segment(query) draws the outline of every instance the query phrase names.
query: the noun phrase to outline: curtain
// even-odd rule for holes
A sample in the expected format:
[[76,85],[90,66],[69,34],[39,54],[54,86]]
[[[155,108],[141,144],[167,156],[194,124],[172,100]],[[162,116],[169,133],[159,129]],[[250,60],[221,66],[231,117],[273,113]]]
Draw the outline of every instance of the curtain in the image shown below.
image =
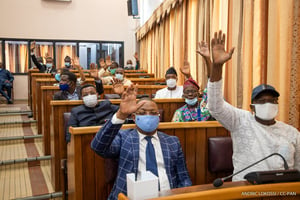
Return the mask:
[[163,77],[168,67],[173,66],[177,69],[179,76],[179,84],[183,84],[183,78],[179,71],[185,59],[190,62],[192,76],[198,82],[203,90],[207,85],[207,72],[203,59],[196,54],[197,43],[203,40],[209,43],[215,31],[222,30],[226,35],[226,48],[235,47],[235,52],[231,60],[225,64],[223,73],[224,89],[224,97],[226,101],[239,108],[250,110],[251,96],[252,89],[256,86],[263,83],[272,85],[280,92],[279,103],[279,112],[278,119],[299,128],[300,82],[299,68],[300,56],[300,33],[299,29],[300,17],[300,4],[298,0],[213,0],[193,0],[173,1],[169,0],[165,2],[154,12],[152,17],[137,32],[137,37],[140,45],[141,67],[153,73],[158,77]]
[[67,56],[71,57],[72,60],[73,58],[77,56],[76,51],[76,46],[70,45],[65,46],[61,45],[57,45],[56,48],[56,68],[59,68],[64,67],[64,58]]

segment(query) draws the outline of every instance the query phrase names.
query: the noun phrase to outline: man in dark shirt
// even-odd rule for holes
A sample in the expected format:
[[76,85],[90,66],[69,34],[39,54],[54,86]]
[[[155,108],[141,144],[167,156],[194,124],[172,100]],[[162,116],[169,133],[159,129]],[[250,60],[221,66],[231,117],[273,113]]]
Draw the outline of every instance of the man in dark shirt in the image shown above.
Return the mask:
[[31,43],[31,48],[30,46],[31,52],[31,57],[33,62],[42,74],[43,73],[51,73],[55,72],[55,67],[53,65],[53,60],[52,58],[48,56],[44,59],[46,59],[46,64],[43,64],[43,58],[41,57],[36,58],[35,53],[34,55],[35,45],[35,41]]
[[[3,68],[3,65],[0,61],[0,92],[7,100],[8,105],[13,103],[11,99],[11,91],[14,78],[11,73],[7,70]],[[7,95],[4,91],[4,88],[7,92]]]
[[[101,125],[105,123],[106,121],[112,117],[114,113],[118,110],[119,106],[113,105],[108,100],[104,101],[98,102],[98,94],[94,85],[89,84],[82,86],[82,87],[80,91],[80,95],[83,100],[84,104],[76,107],[72,108],[71,113],[71,115],[68,122],[68,127],[70,126],[74,127],[91,126]],[[66,136],[66,141],[69,142],[70,140],[70,135],[68,132]]]

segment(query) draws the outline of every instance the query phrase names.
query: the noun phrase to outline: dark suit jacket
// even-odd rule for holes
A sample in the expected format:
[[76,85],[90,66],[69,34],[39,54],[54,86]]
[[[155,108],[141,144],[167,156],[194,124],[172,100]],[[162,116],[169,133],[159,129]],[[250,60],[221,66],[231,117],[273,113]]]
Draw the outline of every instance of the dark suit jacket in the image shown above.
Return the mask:
[[[110,101],[106,100],[106,101],[99,102],[97,106],[93,108],[88,107],[83,104],[84,105],[77,106],[71,109],[71,115],[68,122],[68,127],[70,126],[74,127],[93,126],[101,125],[103,124],[112,117],[114,113],[118,110],[119,106],[113,105]],[[66,136],[66,141],[69,142],[70,140],[70,135],[68,132]]]
[[42,64],[40,64],[37,60],[35,55],[31,55],[32,60],[33,62],[39,70],[41,73],[54,73],[56,70],[53,68],[51,68],[51,70],[47,72],[47,70],[46,72],[47,68],[46,65]]
[[[91,148],[99,155],[105,158],[119,158],[118,172],[116,180],[112,190],[108,199],[117,199],[118,194],[121,192],[127,195],[126,174],[129,173],[133,173],[137,174],[139,157],[139,136],[136,129],[119,130],[123,124],[112,124],[110,119],[96,135],[92,141]],[[171,136],[158,131],[157,133],[160,141],[166,171],[171,188],[175,188],[189,186],[192,184],[187,170],[185,160],[179,140],[176,136]]]

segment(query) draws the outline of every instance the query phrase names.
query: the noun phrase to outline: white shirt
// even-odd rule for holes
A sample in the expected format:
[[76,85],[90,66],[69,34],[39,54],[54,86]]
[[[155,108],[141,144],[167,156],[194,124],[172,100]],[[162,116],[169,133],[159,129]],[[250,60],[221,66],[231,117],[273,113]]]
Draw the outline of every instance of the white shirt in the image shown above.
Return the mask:
[[176,86],[175,90],[169,90],[168,87],[161,89],[156,92],[155,98],[182,98],[183,92],[183,86]]
[[[251,112],[234,107],[223,100],[222,84],[222,80],[215,82],[208,82],[208,108],[211,115],[217,119],[224,127],[230,131],[233,144],[233,157],[232,157],[234,168],[234,173],[267,156],[273,153],[279,153],[286,159],[288,166],[292,169],[294,168],[300,170],[300,132],[295,128],[278,120],[274,125],[267,126],[257,122]],[[253,171],[262,171],[284,169],[283,161],[280,157],[275,155],[248,169],[233,177],[233,181],[243,180],[244,175]]]
[[[170,186],[165,167],[162,151],[158,135],[156,132],[151,140],[155,151],[155,154],[157,163],[159,183],[160,187],[160,191],[166,190],[170,190]],[[143,134],[138,131],[137,131],[139,135],[139,153],[138,172],[137,179],[140,179],[141,173],[141,172],[146,171],[146,150],[147,140],[145,139],[146,135]],[[124,120],[118,119],[114,113],[112,120],[111,119],[112,124],[117,124],[124,123]]]

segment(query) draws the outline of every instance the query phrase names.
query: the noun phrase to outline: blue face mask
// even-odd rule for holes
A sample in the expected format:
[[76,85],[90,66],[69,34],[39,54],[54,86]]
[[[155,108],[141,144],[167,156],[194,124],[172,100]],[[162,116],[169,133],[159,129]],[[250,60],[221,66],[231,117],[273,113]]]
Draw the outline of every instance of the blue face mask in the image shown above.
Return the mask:
[[123,80],[124,79],[123,74],[115,74],[115,78],[121,80]]
[[49,68],[51,68],[52,67],[52,63],[46,63],[46,67]]
[[55,78],[57,82],[58,80],[58,83],[61,79],[60,78],[60,74],[55,74]]
[[65,66],[68,67],[70,66],[70,62],[65,62]]
[[186,103],[191,106],[196,104],[198,102],[198,98],[196,97],[192,99],[187,99],[186,97],[185,101]]
[[136,125],[143,131],[149,133],[155,131],[157,129],[159,122],[159,116],[157,115],[136,115],[135,120]]
[[69,85],[67,84],[59,84],[59,86],[60,90],[65,91],[67,91],[69,89]]

